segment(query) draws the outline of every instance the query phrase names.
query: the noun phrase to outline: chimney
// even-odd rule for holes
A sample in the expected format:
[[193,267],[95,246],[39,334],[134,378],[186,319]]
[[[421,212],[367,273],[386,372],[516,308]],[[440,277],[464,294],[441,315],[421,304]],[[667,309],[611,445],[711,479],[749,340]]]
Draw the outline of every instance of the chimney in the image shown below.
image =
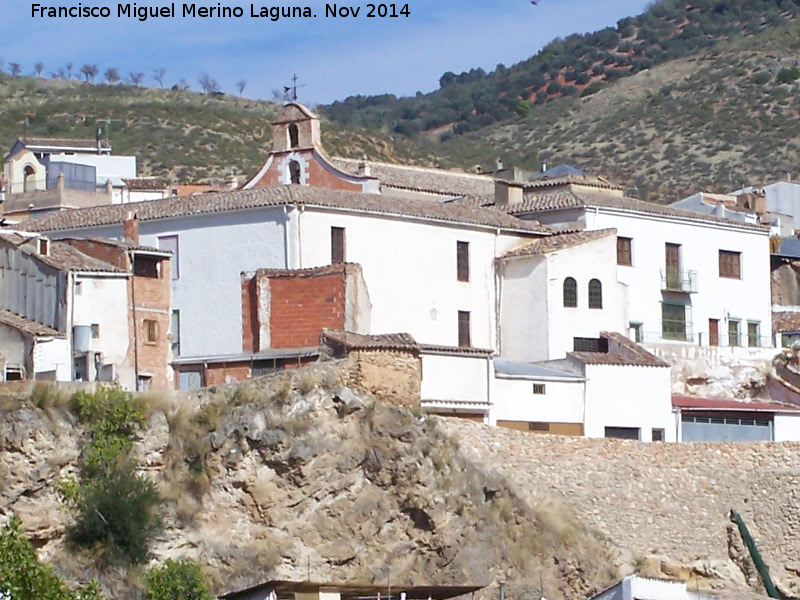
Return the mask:
[[137,214],[133,212],[129,212],[123,222],[124,232],[124,239],[135,244],[139,244],[139,223]]
[[520,182],[512,182],[500,180],[495,180],[495,206],[499,208],[522,203],[523,195],[524,184]]
[[96,145],[97,153],[98,155],[102,153],[102,129],[98,128],[96,135]]
[[717,201],[715,208],[715,216],[722,218],[725,218],[726,214],[725,213],[725,206],[723,202],[721,201]]
[[225,183],[226,188],[229,192],[237,189],[239,185],[235,175],[231,174],[226,178]]
[[365,155],[359,163],[358,166],[358,173],[360,176],[369,177],[371,176],[371,171],[369,166],[367,162],[367,156]]
[[755,212],[759,215],[765,215],[767,211],[766,196],[765,192],[763,190],[759,190],[754,193],[755,199]]
[[542,162],[541,171],[542,173],[546,173],[547,169],[547,164],[546,162]]
[[498,157],[495,162],[495,171],[498,172],[503,170],[503,164],[502,159]]

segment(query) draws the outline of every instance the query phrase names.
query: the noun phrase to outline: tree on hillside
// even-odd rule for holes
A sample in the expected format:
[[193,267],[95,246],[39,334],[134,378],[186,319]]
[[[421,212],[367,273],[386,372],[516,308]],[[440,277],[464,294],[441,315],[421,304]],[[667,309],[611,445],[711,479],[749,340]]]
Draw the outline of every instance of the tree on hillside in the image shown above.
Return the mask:
[[166,69],[163,67],[158,67],[160,68],[154,69],[154,73],[153,78],[156,82],[158,82],[161,88],[165,87],[163,84],[166,73]]
[[147,573],[146,600],[212,600],[212,596],[209,590],[206,577],[198,565],[190,560],[175,561],[168,559],[162,567],[151,568]]
[[198,81],[201,88],[204,93],[209,94],[220,91],[219,85],[217,81],[206,73],[202,73]]
[[80,73],[84,76],[86,82],[93,81],[98,72],[98,68],[96,64],[87,64],[89,63],[83,65],[80,69]]
[[67,62],[65,66],[66,71],[67,75],[67,78],[70,79],[72,78],[73,63],[71,62]]
[[138,87],[142,84],[145,76],[143,72],[135,72],[131,71],[128,75],[128,80],[131,85]]
[[64,68],[65,67],[60,67],[55,71],[50,73],[51,80],[52,79],[65,79],[66,77],[66,72]]
[[115,84],[119,82],[121,78],[118,69],[114,68],[115,67],[110,67],[104,72],[104,76],[106,80],[109,84]]
[[40,78],[44,67],[44,63],[40,61],[36,63],[35,62],[34,69],[35,75]]
[[185,78],[181,78],[178,83],[173,87],[179,89],[177,90],[185,91],[189,90],[191,86]]
[[20,75],[21,71],[21,67],[19,63],[15,62],[11,62],[10,64],[9,62],[9,71],[12,76],[17,77]]
[[244,90],[247,84],[246,80],[241,80],[236,83],[237,90],[238,88],[239,96],[241,97]]

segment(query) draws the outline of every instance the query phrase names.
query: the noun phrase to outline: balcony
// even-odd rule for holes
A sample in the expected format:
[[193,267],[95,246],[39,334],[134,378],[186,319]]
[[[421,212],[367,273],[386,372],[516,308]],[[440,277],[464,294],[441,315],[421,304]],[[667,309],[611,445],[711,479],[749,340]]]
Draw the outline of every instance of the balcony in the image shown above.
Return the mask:
[[697,271],[673,269],[661,270],[661,291],[693,294],[691,293],[697,293],[697,287],[698,275]]

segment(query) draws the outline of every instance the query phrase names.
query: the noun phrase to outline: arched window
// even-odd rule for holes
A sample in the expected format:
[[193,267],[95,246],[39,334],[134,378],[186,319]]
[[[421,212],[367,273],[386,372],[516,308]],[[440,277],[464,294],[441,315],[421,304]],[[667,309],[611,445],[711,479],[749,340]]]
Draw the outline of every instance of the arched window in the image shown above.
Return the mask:
[[293,184],[301,184],[301,168],[300,163],[294,160],[289,163],[289,167],[290,181]]
[[577,283],[575,279],[571,277],[569,277],[564,280],[563,287],[563,303],[564,307],[577,307],[578,303],[577,294]]
[[589,283],[588,294],[589,292],[589,309],[602,309],[602,283],[597,279],[592,279]]
[[27,192],[31,191],[35,191],[36,188],[35,171],[34,167],[30,165],[26,165],[24,169],[24,191]]
[[288,128],[289,142],[290,148],[297,148],[299,145],[299,133],[298,128],[296,124],[290,124]]

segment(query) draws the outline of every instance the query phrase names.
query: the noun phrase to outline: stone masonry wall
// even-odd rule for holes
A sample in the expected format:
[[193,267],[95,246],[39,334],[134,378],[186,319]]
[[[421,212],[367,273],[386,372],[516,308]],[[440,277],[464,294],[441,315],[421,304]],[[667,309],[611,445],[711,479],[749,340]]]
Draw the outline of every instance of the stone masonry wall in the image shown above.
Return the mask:
[[381,351],[360,351],[349,354],[345,385],[365,390],[381,401],[395,405],[416,407],[420,406],[421,373],[421,361],[418,357],[408,353]]
[[[516,485],[517,491],[534,505],[546,498],[555,498],[573,508],[586,525],[619,546],[631,550],[636,561],[649,557],[665,557],[693,567],[695,576],[730,577],[731,572],[745,580],[740,567],[730,560],[735,551],[728,546],[741,545],[737,532],[729,535],[731,507],[741,512],[774,578],[795,596],[800,588],[800,443],[724,444],[666,444],[532,435],[444,419],[445,428],[460,438],[462,450],[479,463],[492,466]],[[687,575],[662,568],[663,575]]]

